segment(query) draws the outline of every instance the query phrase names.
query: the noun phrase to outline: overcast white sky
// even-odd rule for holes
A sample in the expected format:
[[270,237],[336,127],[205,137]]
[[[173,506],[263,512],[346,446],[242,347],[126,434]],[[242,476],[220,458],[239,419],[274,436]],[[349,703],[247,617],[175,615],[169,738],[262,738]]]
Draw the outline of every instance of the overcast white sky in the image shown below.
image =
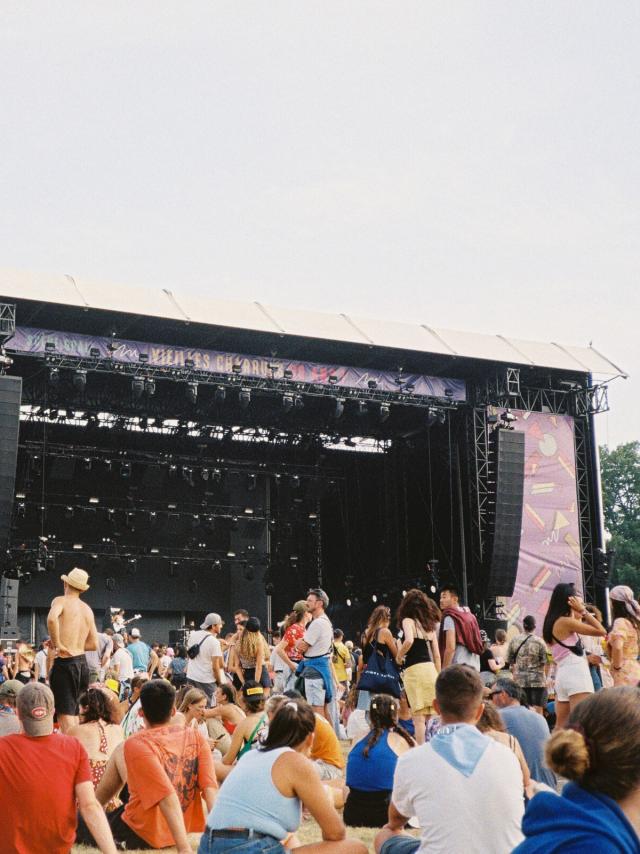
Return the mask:
[[450,0],[439,2],[301,2],[162,2],[5,2],[0,3],[0,265],[146,285],[181,286],[218,295],[308,308],[414,320],[438,326],[595,346],[633,374],[611,387],[612,413],[598,418],[599,439],[612,445],[638,438],[640,196],[640,5],[635,2],[493,2]]

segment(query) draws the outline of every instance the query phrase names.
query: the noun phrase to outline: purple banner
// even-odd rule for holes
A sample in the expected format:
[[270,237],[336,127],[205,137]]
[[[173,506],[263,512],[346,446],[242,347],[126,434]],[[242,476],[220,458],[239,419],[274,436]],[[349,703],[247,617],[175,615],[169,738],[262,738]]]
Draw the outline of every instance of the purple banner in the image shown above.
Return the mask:
[[[81,358],[108,358],[118,363],[141,364],[140,355],[146,357],[145,364],[158,368],[187,370],[186,361],[192,360],[194,370],[242,377],[287,380],[299,383],[312,383],[341,388],[369,390],[369,383],[374,383],[377,391],[400,393],[403,386],[397,382],[398,372],[387,372],[341,366],[286,360],[241,354],[141,342],[43,330],[18,326],[13,337],[6,345],[7,350],[15,353],[38,354],[46,355],[46,343],[54,346],[53,355]],[[466,401],[466,388],[463,380],[412,374],[402,374],[403,384],[413,386],[412,394],[449,399],[453,401]]]
[[514,428],[525,433],[525,471],[522,533],[515,591],[506,608],[509,625],[522,623],[523,617],[531,613],[536,619],[539,634],[553,588],[560,582],[572,582],[581,594],[583,584],[576,479],[576,470],[573,417],[542,413],[514,411],[518,418]]

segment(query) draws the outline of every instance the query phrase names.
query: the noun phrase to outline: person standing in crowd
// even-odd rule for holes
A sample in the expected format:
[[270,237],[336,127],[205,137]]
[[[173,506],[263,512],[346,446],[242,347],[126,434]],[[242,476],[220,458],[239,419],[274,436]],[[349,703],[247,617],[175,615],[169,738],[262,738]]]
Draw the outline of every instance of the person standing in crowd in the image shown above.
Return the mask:
[[334,676],[331,659],[333,646],[333,627],[325,612],[329,604],[329,598],[321,588],[310,589],[307,598],[307,607],[312,619],[305,631],[303,638],[296,642],[296,649],[301,652],[303,657],[297,668],[297,674],[303,676],[306,697],[316,713],[322,714],[330,721],[329,705],[334,695]]
[[[212,809],[217,792],[217,785],[210,747],[198,730],[171,722],[175,712],[175,689],[163,679],[148,680],[139,694],[145,728],[126,740],[123,748],[129,799],[127,803],[112,813],[109,820],[114,839],[129,849],[164,848],[175,845],[179,854],[193,854],[187,834],[204,830],[203,797],[208,810]],[[112,788],[100,787],[101,800],[111,799],[124,782],[116,775],[108,775],[114,780]]]
[[134,675],[131,681],[131,693],[129,698],[122,704],[126,709],[121,722],[121,725],[125,739],[144,728],[144,719],[139,713],[141,708],[140,699],[139,699],[142,688],[149,680],[147,672]]
[[241,847],[243,854],[285,854],[283,842],[298,830],[303,805],[308,810],[319,825],[323,841],[300,849],[329,854],[366,854],[366,846],[359,841],[347,839],[344,824],[327,796],[307,757],[313,737],[315,717],[309,705],[303,700],[286,699],[275,712],[265,742],[236,765],[227,778],[207,819],[207,827],[200,840],[198,854],[219,854]]
[[135,627],[131,631],[129,635],[129,640],[127,645],[127,649],[132,659],[134,673],[136,674],[149,672],[151,657],[151,647],[141,639],[141,632],[139,628]]
[[89,650],[85,653],[88,669],[89,667],[89,684],[102,681],[113,650],[113,642],[111,637],[103,632],[97,632],[98,645],[96,650]]
[[613,587],[609,593],[611,612],[613,623],[608,639],[609,658],[611,662],[611,673],[615,687],[626,685],[637,685],[640,681],[640,664],[638,660],[639,648],[638,638],[640,630],[640,605],[634,597],[631,588],[623,585]]
[[508,646],[507,639],[507,632],[503,629],[496,629],[495,634],[495,641],[490,645],[490,649],[499,668],[504,668]]
[[498,709],[508,733],[516,738],[522,749],[532,778],[555,789],[556,780],[554,775],[544,763],[544,751],[549,735],[549,730],[543,716],[521,705],[521,689],[513,680],[500,677],[492,688],[490,698]]
[[35,660],[36,654],[32,646],[24,640],[19,640],[13,662],[12,677],[13,678],[25,684],[29,683],[35,676]]
[[534,634],[536,623],[534,616],[526,615],[523,621],[523,632],[512,639],[508,646],[506,656],[506,664],[510,667],[513,678],[524,692],[529,707],[542,716],[547,700],[546,675],[547,667],[547,648],[545,642]]
[[347,758],[346,783],[349,790],[344,809],[344,821],[347,826],[383,827],[387,819],[389,802],[393,785],[393,779],[398,757],[415,745],[414,739],[398,724],[399,701],[387,695],[373,695],[369,713],[371,731],[353,746]]
[[[592,680],[594,691],[598,691],[605,687],[613,687],[613,680],[609,671],[609,662],[605,655],[605,648],[607,648],[607,640],[597,637],[585,635],[582,639]],[[585,608],[598,622],[604,625],[602,612],[594,604],[586,604]]]
[[184,644],[178,643],[175,647],[175,653],[170,663],[166,676],[171,682],[177,690],[185,684],[187,679],[186,673],[188,664],[187,652]]
[[119,634],[114,634],[113,639],[114,651],[111,657],[111,669],[117,678],[120,687],[119,694],[120,698],[124,699],[131,686],[131,681],[134,676],[133,663],[132,656],[124,644],[124,638]]
[[241,684],[247,681],[255,681],[262,685],[265,691],[265,697],[268,697],[272,685],[267,666],[270,656],[270,652],[266,641],[261,633],[261,625],[258,617],[250,617],[245,624],[243,633],[239,641],[236,645],[236,673]]
[[403,631],[403,641],[397,654],[398,663],[403,667],[403,684],[412,713],[417,744],[424,744],[426,722],[434,712],[435,685],[438,673],[441,668],[440,655],[435,631],[441,617],[435,602],[426,596],[422,590],[412,589],[403,598],[397,611],[397,621]]
[[24,685],[21,681],[9,679],[3,682],[0,686],[0,737],[21,731],[16,709],[16,701],[19,694]]
[[283,626],[283,637],[276,647],[275,651],[288,668],[286,678],[283,685],[283,692],[294,687],[296,676],[296,670],[302,658],[302,654],[296,647],[296,643],[304,637],[305,629],[310,617],[306,600],[295,601],[291,612],[285,620]]
[[480,634],[484,647],[483,651],[480,655],[480,673],[484,685],[490,684],[495,680],[496,674],[500,672],[501,667],[493,654],[486,631],[481,629]]
[[[41,683],[34,682],[23,687],[16,699],[18,716],[24,732],[0,737],[0,789],[3,793],[2,851],[11,854],[67,854],[75,841],[78,809],[102,854],[116,854],[116,849],[105,814],[95,796],[86,751],[77,739],[54,731],[54,696],[49,687]],[[68,639],[68,623],[62,637]]]
[[459,592],[455,586],[447,585],[441,590],[440,599],[440,607],[442,611],[442,620],[440,624],[439,646],[443,669],[452,663],[459,664],[466,664],[480,672],[480,655],[484,649],[477,620],[468,608],[459,605]]
[[[358,682],[373,652],[375,643],[380,654],[396,659],[398,652],[397,643],[390,630],[391,616],[391,609],[385,605],[378,605],[372,612],[361,638],[362,648],[362,654],[358,657],[357,670],[357,678]],[[373,694],[369,691],[358,688],[357,711],[368,712]]]
[[64,594],[53,599],[47,619],[47,624],[55,659],[49,673],[50,686],[53,692],[57,717],[60,730],[64,733],[78,723],[78,698],[88,688],[90,675],[85,653],[99,647],[94,615],[90,607],[80,599],[81,593],[89,589],[88,575],[83,569],[73,568],[69,574],[60,576],[64,586]]
[[342,697],[348,689],[348,677],[347,670],[351,665],[351,656],[349,651],[343,642],[344,634],[341,629],[335,629],[333,633],[334,642],[333,647],[333,660],[335,675],[340,687]]
[[47,684],[48,680],[48,652],[50,644],[50,639],[47,637],[40,645],[39,649],[35,657],[35,680]]
[[640,849],[640,708],[638,689],[634,687],[620,687],[595,693],[585,699],[571,711],[566,728],[557,730],[550,737],[546,750],[546,756],[550,766],[557,774],[571,781],[563,787],[562,794],[542,792],[535,795],[529,803],[522,824],[525,840],[515,849],[514,854],[582,854],[587,851],[603,854],[636,854]]
[[606,630],[586,609],[581,599],[575,595],[574,584],[560,583],[553,590],[543,627],[543,638],[551,648],[553,659],[556,664],[555,685],[556,700],[555,704],[557,729],[563,728],[570,712],[593,691],[593,685],[584,650],[579,638],[580,634],[602,637],[606,636]]
[[223,626],[223,622],[219,614],[211,612],[205,618],[198,631],[192,631],[189,636],[187,644],[187,651],[197,647],[197,651],[194,657],[189,656],[186,671],[186,682],[193,687],[199,689],[206,694],[209,707],[215,703],[215,687],[223,682],[223,670],[222,649],[218,638]]
[[[441,718],[441,726],[430,742],[408,751],[398,758],[387,824],[375,838],[375,854],[413,854],[419,849],[427,854],[451,854],[461,852],[468,854],[508,854],[523,839],[520,827],[524,806],[522,794],[522,771],[515,754],[507,747],[479,732],[475,725],[482,715],[483,685],[478,673],[467,665],[452,665],[442,670],[437,679],[435,707]],[[421,840],[410,836],[403,829],[411,816],[416,816],[422,830]]]

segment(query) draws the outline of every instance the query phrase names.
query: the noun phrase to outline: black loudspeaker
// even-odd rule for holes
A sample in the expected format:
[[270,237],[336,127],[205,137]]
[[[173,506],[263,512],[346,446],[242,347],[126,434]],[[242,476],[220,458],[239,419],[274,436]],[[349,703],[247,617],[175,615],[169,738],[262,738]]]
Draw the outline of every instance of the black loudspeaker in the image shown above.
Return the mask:
[[4,552],[7,545],[10,532],[11,518],[14,496],[17,459],[19,422],[22,385],[21,377],[5,376],[0,376],[0,549]]
[[175,647],[179,644],[186,645],[187,640],[188,636],[188,631],[182,630],[169,630],[169,644],[175,651]]
[[498,429],[493,432],[492,443],[492,455],[495,486],[495,509],[493,515],[487,551],[488,555],[485,596],[511,596],[514,592],[519,556],[521,535],[524,489],[525,443],[524,433],[507,429]]
[[0,639],[5,640],[13,639],[17,640],[19,636],[18,621],[18,595],[19,581],[15,579],[11,579],[4,577],[0,579]]

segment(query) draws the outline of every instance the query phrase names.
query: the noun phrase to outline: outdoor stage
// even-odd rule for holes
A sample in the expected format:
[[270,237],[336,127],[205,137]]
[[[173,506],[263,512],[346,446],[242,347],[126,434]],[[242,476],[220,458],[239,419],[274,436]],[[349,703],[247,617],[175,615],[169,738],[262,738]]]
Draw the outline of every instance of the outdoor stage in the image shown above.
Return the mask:
[[444,579],[456,581],[484,621],[501,615],[512,621],[544,611],[550,590],[560,580],[576,580],[593,600],[606,585],[593,416],[606,407],[606,387],[593,385],[592,373],[613,376],[622,372],[596,351],[437,330],[430,327],[195,298],[169,291],[146,292],[97,286],[65,276],[35,277],[3,274],[0,281],[6,356],[13,360],[0,384],[22,378],[17,474],[7,496],[13,510],[0,535],[9,544],[3,574],[19,582],[18,619],[21,636],[38,641],[45,635],[48,603],[60,590],[60,573],[80,565],[92,575],[87,599],[100,617],[112,605],[143,614],[139,624],[147,640],[167,640],[168,633],[214,609],[229,621],[234,608],[245,607],[271,628],[310,586],[322,585],[329,592],[333,622],[348,631],[358,629],[377,601],[396,606],[404,590],[416,584],[429,591]]

